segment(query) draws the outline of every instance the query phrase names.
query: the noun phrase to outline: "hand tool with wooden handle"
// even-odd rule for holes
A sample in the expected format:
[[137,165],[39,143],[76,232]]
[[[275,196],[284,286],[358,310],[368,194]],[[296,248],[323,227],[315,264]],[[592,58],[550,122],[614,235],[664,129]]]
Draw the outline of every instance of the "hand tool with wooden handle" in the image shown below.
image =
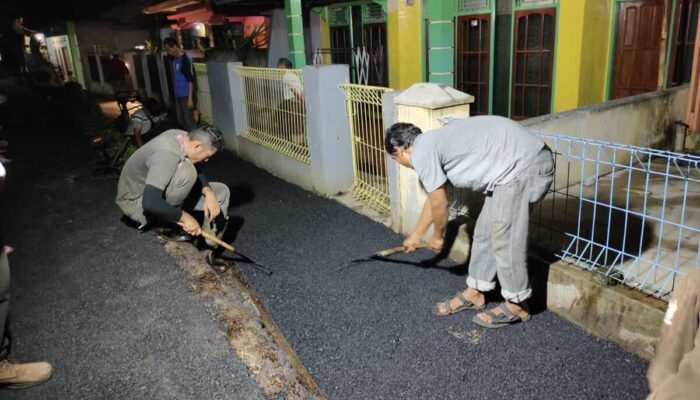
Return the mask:
[[210,240],[215,243],[232,252],[237,254],[242,257],[246,260],[255,265],[264,269],[267,275],[271,275],[273,270],[270,268],[241,253],[231,245],[223,241],[217,237],[207,232],[202,231],[202,236],[206,239]]
[[210,240],[215,243],[230,251],[235,253],[237,251],[234,247],[215,236],[207,232],[203,231],[201,233],[204,238]]
[[[349,266],[357,263],[373,261],[381,261],[382,259],[401,252],[405,252],[407,249],[403,246],[399,246],[397,247],[389,248],[375,253],[365,258],[361,258],[353,260],[340,266],[338,269],[342,269]],[[428,244],[422,243],[414,247],[414,249],[418,249],[427,248]]]

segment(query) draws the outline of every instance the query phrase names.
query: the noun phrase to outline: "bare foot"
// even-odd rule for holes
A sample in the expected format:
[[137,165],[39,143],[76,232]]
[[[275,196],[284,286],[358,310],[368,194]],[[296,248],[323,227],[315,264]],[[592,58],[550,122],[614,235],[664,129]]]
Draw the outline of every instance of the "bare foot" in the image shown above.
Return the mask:
[[[471,288],[468,288],[460,293],[468,300],[472,302],[475,306],[481,308],[485,303],[485,297],[482,293],[475,289]],[[452,311],[464,305],[464,303],[459,296],[454,296],[448,301]],[[444,315],[448,315],[447,308],[445,303],[441,302],[437,304],[437,310],[439,314]]]

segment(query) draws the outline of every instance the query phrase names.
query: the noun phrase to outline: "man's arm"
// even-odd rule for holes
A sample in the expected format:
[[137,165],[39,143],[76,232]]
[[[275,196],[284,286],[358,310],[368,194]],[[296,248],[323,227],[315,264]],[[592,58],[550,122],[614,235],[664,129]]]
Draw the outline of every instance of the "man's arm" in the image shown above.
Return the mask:
[[193,64],[187,55],[184,55],[182,61],[182,72],[188,82],[188,101],[187,105],[189,109],[194,109],[195,107],[193,99],[194,97],[194,84],[195,80]]
[[204,197],[204,212],[206,217],[212,219],[216,217],[221,212],[219,203],[214,192],[211,188],[207,178],[206,177],[203,172],[198,169],[198,178],[201,184],[202,188],[202,194]]
[[148,184],[145,187],[142,202],[142,206],[144,213],[148,213],[160,221],[165,222],[176,222],[180,221],[183,212],[178,208],[171,205],[165,200],[163,190]]
[[428,243],[431,248],[441,249],[448,218],[448,201],[444,185],[429,194],[424,204],[418,221],[413,231],[403,243],[404,247],[410,250],[421,243],[424,236],[431,224],[434,228],[433,236]]
[[448,207],[449,205],[445,188],[444,185],[429,194],[428,199],[430,203],[431,209],[433,228],[433,236],[428,243],[430,247],[438,250],[442,248],[448,217]]

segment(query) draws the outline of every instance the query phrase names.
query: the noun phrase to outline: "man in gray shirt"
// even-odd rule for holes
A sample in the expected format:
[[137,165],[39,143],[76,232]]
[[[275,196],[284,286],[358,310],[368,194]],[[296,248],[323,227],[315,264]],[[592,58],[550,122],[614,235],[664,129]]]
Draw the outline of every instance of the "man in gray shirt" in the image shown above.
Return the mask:
[[[194,210],[203,211],[205,216],[205,229],[210,229],[220,237],[223,232],[225,222],[211,224],[213,220],[220,221],[226,217],[230,195],[228,187],[224,184],[215,182],[209,183],[204,175],[196,171],[195,164],[208,161],[222,146],[222,133],[217,127],[204,125],[189,132],[174,129],[166,131],[137,150],[127,161],[122,170],[118,185],[116,203],[125,215],[143,227],[152,222],[162,225],[174,223],[180,226],[188,235],[201,236],[202,228],[196,219],[189,213],[181,209],[186,200],[194,195],[196,203]],[[191,193],[199,177],[201,193]],[[165,238],[184,240],[189,239],[182,235],[170,235]]]
[[428,195],[416,227],[402,245],[411,252],[422,240],[429,227],[433,224],[433,236],[427,241],[430,248],[441,250],[448,216],[448,201],[445,186],[448,180],[457,188],[465,188],[486,194],[484,206],[477,220],[473,239],[467,284],[468,288],[450,299],[434,304],[433,313],[437,315],[449,315],[469,309],[481,310],[485,308],[485,292],[495,289],[495,279],[497,275],[505,302],[490,310],[476,315],[473,321],[488,328],[499,328],[521,320],[525,321],[530,318],[526,302],[531,295],[526,265],[526,251],[529,213],[530,207],[545,196],[553,179],[554,169],[552,154],[542,141],[526,131],[518,124],[510,119],[494,116],[482,116],[455,121],[441,128],[425,133],[412,124],[398,123],[387,129],[385,148],[399,164],[415,170]]

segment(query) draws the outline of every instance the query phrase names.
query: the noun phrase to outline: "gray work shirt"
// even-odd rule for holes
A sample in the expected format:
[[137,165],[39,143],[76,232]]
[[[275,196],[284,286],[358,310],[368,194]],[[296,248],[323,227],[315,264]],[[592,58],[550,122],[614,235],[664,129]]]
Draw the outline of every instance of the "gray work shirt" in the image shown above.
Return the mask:
[[184,130],[172,129],[164,132],[137,150],[127,161],[122,169],[118,185],[116,203],[126,215],[131,215],[135,209],[135,205],[139,204],[143,195],[146,185],[151,185],[164,191],[172,178],[180,163],[186,159],[177,137],[179,134],[186,135]]
[[479,192],[493,191],[496,186],[510,182],[530,165],[544,145],[543,141],[529,133],[516,122],[506,118],[495,116],[479,116],[455,121],[443,127],[418,135],[413,144],[413,148],[410,158],[414,169],[418,174],[426,192],[432,192],[441,187],[448,179],[455,187],[466,188]]

